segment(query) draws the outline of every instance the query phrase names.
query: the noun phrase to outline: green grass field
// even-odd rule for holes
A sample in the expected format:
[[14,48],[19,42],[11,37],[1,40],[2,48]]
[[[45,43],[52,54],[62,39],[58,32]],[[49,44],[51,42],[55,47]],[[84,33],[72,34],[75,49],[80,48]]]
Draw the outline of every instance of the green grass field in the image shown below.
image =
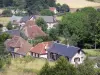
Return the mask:
[[[33,58],[32,60],[28,60],[28,62],[23,61],[26,59],[23,60],[23,58],[19,59],[19,58],[16,59],[12,59],[11,64],[9,67],[4,68],[4,71],[2,71],[1,70],[0,75],[37,75],[38,74],[40,70],[46,62],[46,60],[44,59],[39,59]],[[53,66],[54,64],[54,62],[49,62],[50,66]]]
[[10,17],[0,17],[0,24],[3,24],[5,27],[10,20]]
[[88,56],[100,56],[100,49],[95,49],[97,50],[93,49],[83,49]]

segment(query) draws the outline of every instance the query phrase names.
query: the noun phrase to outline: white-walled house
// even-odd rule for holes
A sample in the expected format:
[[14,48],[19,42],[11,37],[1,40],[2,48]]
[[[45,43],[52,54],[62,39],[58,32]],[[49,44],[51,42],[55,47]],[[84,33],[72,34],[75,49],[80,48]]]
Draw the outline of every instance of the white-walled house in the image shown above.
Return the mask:
[[53,43],[51,47],[47,50],[48,52],[48,59],[51,60],[57,60],[60,56],[64,56],[71,64],[77,65],[83,63],[86,56],[85,55],[84,51],[81,49],[77,47],[64,45],[59,43]]
[[43,42],[41,43],[40,43],[30,49],[30,55],[34,57],[41,58],[46,58],[46,60],[48,56],[47,55],[47,50],[51,43],[52,42]]

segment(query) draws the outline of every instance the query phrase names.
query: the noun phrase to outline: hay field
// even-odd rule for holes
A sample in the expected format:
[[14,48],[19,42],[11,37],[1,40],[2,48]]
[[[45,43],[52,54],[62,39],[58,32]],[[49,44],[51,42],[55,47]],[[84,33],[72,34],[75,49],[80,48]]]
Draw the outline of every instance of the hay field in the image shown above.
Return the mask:
[[100,7],[100,3],[93,2],[84,0],[56,0],[56,3],[65,4],[69,5],[70,8],[78,8],[91,7]]
[[5,27],[10,20],[10,17],[0,17],[0,24],[3,24]]

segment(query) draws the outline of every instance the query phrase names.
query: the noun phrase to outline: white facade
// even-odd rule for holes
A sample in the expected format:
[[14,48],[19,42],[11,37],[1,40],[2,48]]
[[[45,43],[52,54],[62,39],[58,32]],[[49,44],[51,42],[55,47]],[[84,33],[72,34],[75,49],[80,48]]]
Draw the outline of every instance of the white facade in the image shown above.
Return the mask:
[[47,54],[43,54],[45,55],[40,55],[40,58],[46,58],[47,60]]
[[80,52],[75,54],[73,57],[73,58],[70,59],[71,64],[79,64],[83,63],[84,60],[86,56],[85,55],[81,50]]

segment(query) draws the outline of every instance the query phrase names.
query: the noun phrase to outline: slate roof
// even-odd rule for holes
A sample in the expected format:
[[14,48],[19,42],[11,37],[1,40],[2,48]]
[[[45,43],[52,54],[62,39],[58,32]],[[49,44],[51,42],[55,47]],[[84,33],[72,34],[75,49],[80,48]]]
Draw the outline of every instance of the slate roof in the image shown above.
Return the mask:
[[[13,38],[6,41],[5,44],[6,46],[9,50],[9,51],[14,52],[22,55],[26,55],[29,50],[30,52],[31,47],[32,47],[27,41],[22,38],[18,36],[13,36]],[[18,50],[14,51],[12,51],[11,47],[12,48],[18,48]],[[10,48],[11,49],[9,49],[9,48]]]
[[20,21],[22,17],[21,16],[17,16],[13,15],[10,19],[11,22],[15,21],[14,20],[18,22],[20,22]]
[[48,46],[50,46],[52,42],[41,42],[43,43],[39,43],[35,46],[31,48],[30,52],[32,52],[40,54],[45,54],[46,53],[46,49],[50,47]]
[[20,36],[20,30],[16,29],[12,29],[14,30],[9,30],[5,32],[12,36],[17,35],[15,36]]
[[52,16],[36,16],[35,15],[36,19],[41,18],[43,18],[45,22],[49,23],[53,23],[56,22],[55,18]]
[[63,56],[67,56],[67,57],[71,58],[80,50],[82,50],[80,48],[72,46],[69,46],[57,43],[53,43],[53,45],[47,50],[50,52],[56,53]]
[[17,35],[15,36],[20,36],[20,30],[16,29],[12,29],[14,30],[10,30],[3,32],[1,32],[0,35],[4,33],[6,33],[12,36]]
[[25,23],[33,17],[31,16],[23,16],[25,17],[21,18],[20,23],[25,22]]

